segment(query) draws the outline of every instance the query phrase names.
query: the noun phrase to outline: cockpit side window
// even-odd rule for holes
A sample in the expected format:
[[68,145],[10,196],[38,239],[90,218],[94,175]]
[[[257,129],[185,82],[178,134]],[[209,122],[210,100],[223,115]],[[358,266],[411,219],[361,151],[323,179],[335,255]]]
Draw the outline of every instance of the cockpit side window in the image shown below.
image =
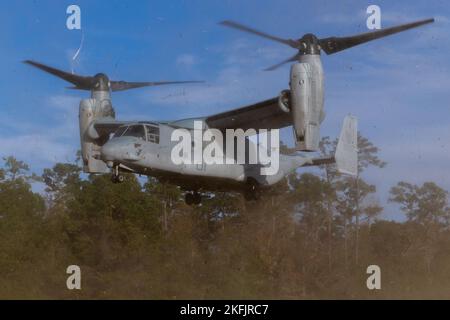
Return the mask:
[[121,137],[128,128],[128,126],[122,126],[118,128],[114,134],[114,136],[112,137],[116,138]]
[[146,125],[147,135],[147,141],[152,143],[159,144],[160,140],[160,131],[158,126],[148,125]]
[[128,136],[140,138],[140,139],[145,140],[145,133],[144,126],[142,125],[133,125],[128,128],[128,130],[122,135],[124,136]]

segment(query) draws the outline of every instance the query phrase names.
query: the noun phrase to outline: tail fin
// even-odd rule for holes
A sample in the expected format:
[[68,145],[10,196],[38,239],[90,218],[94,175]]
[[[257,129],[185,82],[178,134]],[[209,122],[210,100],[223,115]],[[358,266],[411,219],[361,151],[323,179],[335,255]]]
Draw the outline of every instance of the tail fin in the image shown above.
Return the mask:
[[358,158],[357,141],[357,118],[350,115],[345,117],[339,140],[337,146],[335,156],[336,165],[339,172],[355,176],[357,175]]
[[335,155],[330,157],[315,158],[311,158],[299,155],[280,155],[280,159],[284,160],[280,163],[281,173],[277,176],[268,176],[267,179],[273,179],[274,183],[280,180],[283,176],[299,167],[317,166],[336,163],[337,170],[341,173],[356,176],[358,169],[357,131],[357,118],[349,115],[350,116],[345,117],[339,140],[336,148]]

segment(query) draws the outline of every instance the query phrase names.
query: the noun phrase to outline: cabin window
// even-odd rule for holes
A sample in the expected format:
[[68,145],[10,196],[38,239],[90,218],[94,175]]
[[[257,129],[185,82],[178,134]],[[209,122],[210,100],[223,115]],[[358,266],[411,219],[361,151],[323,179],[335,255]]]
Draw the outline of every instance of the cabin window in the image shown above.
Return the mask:
[[129,126],[128,130],[122,135],[124,136],[128,136],[140,138],[140,139],[145,140],[145,133],[144,126],[142,125],[131,125],[133,126]]
[[147,135],[147,141],[152,143],[159,144],[160,138],[160,131],[158,126],[154,126],[146,125]]

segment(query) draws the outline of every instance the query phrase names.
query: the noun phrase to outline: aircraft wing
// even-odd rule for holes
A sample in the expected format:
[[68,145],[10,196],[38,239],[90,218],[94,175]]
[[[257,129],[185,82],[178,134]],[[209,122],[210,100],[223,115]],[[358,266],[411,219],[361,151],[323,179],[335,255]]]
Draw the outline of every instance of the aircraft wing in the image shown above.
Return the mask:
[[289,114],[282,111],[278,105],[278,97],[267,100],[229,111],[209,116],[204,119],[209,127],[210,128],[215,128],[220,130],[231,129],[236,129],[240,128],[244,130],[251,128],[258,130],[259,129],[276,129],[292,125],[292,116]]
[[[236,109],[220,113],[203,118],[209,128],[214,128],[223,131],[227,129],[241,129],[246,130],[251,128],[256,130],[263,129],[277,129],[292,125],[292,118],[290,114],[282,111],[278,105],[278,97],[274,98]],[[118,127],[128,124],[137,123],[130,121],[118,121],[111,119],[105,120],[96,120],[93,126],[100,136],[107,135],[116,131]],[[171,124],[187,120],[183,119],[175,122],[158,122]]]

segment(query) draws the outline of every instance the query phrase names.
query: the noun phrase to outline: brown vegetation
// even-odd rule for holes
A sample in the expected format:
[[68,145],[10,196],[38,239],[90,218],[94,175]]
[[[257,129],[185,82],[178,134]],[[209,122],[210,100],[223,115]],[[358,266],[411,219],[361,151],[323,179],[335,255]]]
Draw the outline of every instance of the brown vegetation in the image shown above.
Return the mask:
[[[369,166],[383,167],[384,163],[376,155],[378,150],[366,139],[360,137],[360,174],[357,179],[338,176],[331,166],[324,169],[323,177],[311,174],[293,175],[274,191],[256,202],[245,203],[241,195],[230,193],[209,194],[201,206],[191,208],[184,204],[182,192],[177,188],[151,179],[143,186],[131,174],[123,184],[111,184],[109,176],[92,176],[82,179],[80,168],[75,164],[57,164],[43,173],[42,177],[30,176],[27,165],[13,158],[8,158],[0,175],[0,298],[53,299],[59,298],[194,299],[261,299],[365,298],[450,298],[450,237],[447,192],[431,182],[418,186],[402,182],[391,189],[391,201],[399,203],[407,218],[403,223],[380,220],[376,217],[382,210],[380,204],[369,200],[377,188],[362,179],[362,172]],[[73,264],[80,265],[82,272],[82,291],[69,291],[66,287],[66,267]],[[382,290],[369,291],[366,286],[366,267],[373,264],[380,265],[382,273]],[[31,183],[38,180],[46,185],[46,195],[32,193]],[[322,142],[322,153],[330,153],[334,143],[325,138]]]

